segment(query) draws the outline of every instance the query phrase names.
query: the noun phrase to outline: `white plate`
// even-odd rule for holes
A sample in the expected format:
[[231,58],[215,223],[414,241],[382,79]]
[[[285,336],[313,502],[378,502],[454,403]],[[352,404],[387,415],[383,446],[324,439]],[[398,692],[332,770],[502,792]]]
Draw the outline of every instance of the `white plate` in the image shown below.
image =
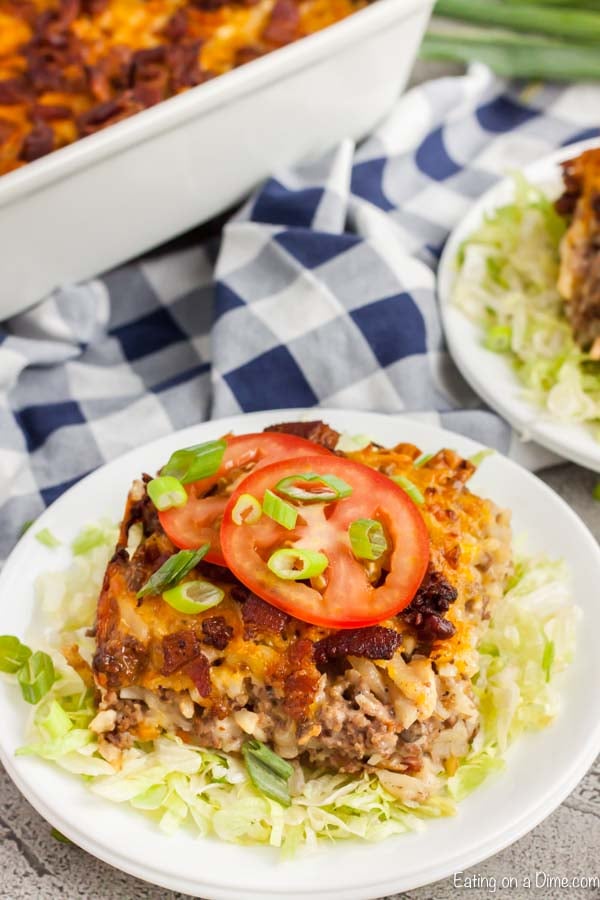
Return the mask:
[[[427,884],[478,862],[518,839],[548,815],[573,789],[600,750],[600,655],[597,651],[600,611],[592,585],[600,584],[600,551],[590,533],[564,502],[534,476],[498,454],[488,459],[474,478],[474,489],[513,509],[516,532],[528,532],[532,549],[564,557],[572,567],[575,596],[584,613],[585,627],[579,629],[577,658],[564,679],[564,707],[558,720],[546,730],[521,739],[509,752],[506,772],[482,786],[462,804],[456,818],[428,823],[426,830],[375,844],[341,843],[325,847],[315,855],[282,862],[274,848],[234,846],[211,839],[199,839],[183,830],[172,837],[165,837],[144,815],[93,796],[80,780],[41,760],[13,755],[22,742],[27,711],[16,687],[0,684],[0,756],[12,779],[31,803],[48,821],[88,852],[125,871],[162,886],[212,900],[262,898],[366,900]],[[86,522],[102,516],[120,517],[129,482],[142,471],[155,470],[175,448],[216,437],[230,430],[239,432],[259,430],[271,422],[300,418],[297,410],[248,415],[199,425],[160,439],[114,461],[79,482],[50,507],[18,544],[0,577],[0,633],[25,634],[33,612],[33,580],[39,572],[67,564],[67,551],[51,551],[39,544],[32,533],[45,526],[68,541]],[[429,452],[448,445],[467,455],[481,447],[461,436],[406,418],[344,411],[311,410],[305,417],[321,416],[339,430],[369,434],[385,445],[410,440]]]
[[[468,383],[489,405],[503,416],[520,433],[566,458],[600,473],[600,441],[595,439],[591,429],[581,424],[562,422],[545,413],[522,397],[523,388],[504,356],[484,349],[481,328],[450,302],[455,278],[455,261],[461,243],[471,235],[481,222],[485,214],[513,200],[513,181],[507,177],[484,194],[455,228],[446,244],[438,269],[438,293],[446,338],[450,352],[457,366]],[[562,181],[559,164],[589,148],[598,146],[598,138],[569,146],[526,167],[523,172],[528,181],[542,188],[553,198],[560,194]]]

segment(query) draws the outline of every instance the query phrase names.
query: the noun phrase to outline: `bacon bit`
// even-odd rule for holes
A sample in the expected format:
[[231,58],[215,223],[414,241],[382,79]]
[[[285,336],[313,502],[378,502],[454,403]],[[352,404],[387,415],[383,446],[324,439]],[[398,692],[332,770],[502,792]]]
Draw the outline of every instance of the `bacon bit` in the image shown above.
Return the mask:
[[167,39],[173,42],[177,42],[184,38],[186,34],[188,26],[188,15],[185,9],[181,8],[176,11],[163,29],[163,33]]
[[202,630],[204,637],[204,642],[221,650],[226,648],[233,635],[234,629],[228,624],[223,616],[215,616],[205,619],[202,623]]
[[297,721],[301,721],[307,717],[309,707],[314,701],[320,678],[320,674],[314,663],[314,644],[309,640],[305,638],[294,641],[289,647],[287,654],[287,666],[289,673],[284,680],[284,696],[283,707],[290,716]]
[[15,122],[0,117],[0,145],[6,141],[14,135],[17,129],[17,126]]
[[340,437],[340,433],[331,428],[321,420],[306,422],[291,422],[278,424],[270,426],[264,429],[267,432],[283,433],[303,438],[312,442],[320,445],[330,450],[334,450]]
[[47,124],[40,122],[34,126],[34,127],[25,138],[20,154],[20,158],[27,162],[33,161],[50,153],[54,148],[54,134],[52,129]]
[[185,666],[184,671],[191,679],[201,697],[207,697],[211,692],[210,666],[207,658],[201,651],[196,658]]
[[443,617],[458,596],[456,588],[450,584],[441,572],[435,570],[430,566],[420,587],[409,606],[399,614],[401,618],[416,629],[419,640],[425,641],[442,640],[450,637],[456,632],[455,625]]
[[[289,618],[285,613],[265,602],[253,593],[247,591],[247,596],[242,605],[242,618],[246,626],[245,633],[246,638],[252,637],[263,631],[281,634],[285,628]],[[240,591],[237,587],[232,590],[232,595],[236,600],[240,599]]]
[[293,0],[277,0],[262,36],[266,42],[280,46],[290,43],[300,37],[300,15],[298,7]]
[[197,657],[200,652],[200,648],[198,640],[194,632],[190,630],[184,630],[165,636],[162,641],[163,663],[161,671],[163,674],[168,675],[179,669],[184,665]]
[[314,644],[314,656],[317,666],[322,667],[329,661],[335,660],[349,655],[374,659],[391,659],[395,652],[402,642],[402,635],[395,631],[381,626],[377,625],[359,629],[339,631],[331,634]]
[[172,89],[176,92],[182,89],[195,86],[203,82],[208,76],[200,67],[200,51],[202,44],[201,40],[190,43],[173,45],[167,49],[167,62],[171,72]]
[[31,99],[32,93],[25,80],[21,78],[16,77],[10,79],[0,80],[0,105],[13,105],[27,102]]
[[256,59],[261,57],[265,52],[258,47],[248,46],[239,48],[236,52],[235,61],[235,66],[243,65]]
[[72,116],[72,112],[71,108],[65,105],[35,104],[32,110],[32,118],[47,121],[69,118]]
[[451,548],[444,553],[445,560],[453,569],[457,568],[460,560],[461,550],[460,545],[456,544]]
[[125,92],[119,97],[97,105],[81,115],[78,120],[79,129],[81,136],[86,136],[128,117],[142,110],[142,104],[135,100],[131,92]]

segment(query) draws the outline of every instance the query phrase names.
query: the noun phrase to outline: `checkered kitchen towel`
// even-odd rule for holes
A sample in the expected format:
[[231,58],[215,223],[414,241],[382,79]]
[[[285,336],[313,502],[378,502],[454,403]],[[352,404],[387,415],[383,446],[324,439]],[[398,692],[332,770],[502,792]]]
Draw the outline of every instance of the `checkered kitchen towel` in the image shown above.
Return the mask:
[[[467,76],[430,82],[406,94],[374,135],[357,148],[348,140],[319,162],[273,177],[226,227],[219,247],[212,244],[152,256],[121,268],[87,284],[60,290],[32,310],[0,325],[0,560],[11,549],[22,525],[87,472],[128,449],[170,431],[211,417],[266,408],[324,405],[394,412],[428,411],[442,424],[523,458],[523,451],[505,423],[488,411],[464,383],[445,351],[434,292],[434,271],[445,237],[475,198],[507,170],[576,139],[597,134],[600,88],[507,85],[477,66]],[[527,461],[534,467],[549,461],[542,451],[534,447]]]

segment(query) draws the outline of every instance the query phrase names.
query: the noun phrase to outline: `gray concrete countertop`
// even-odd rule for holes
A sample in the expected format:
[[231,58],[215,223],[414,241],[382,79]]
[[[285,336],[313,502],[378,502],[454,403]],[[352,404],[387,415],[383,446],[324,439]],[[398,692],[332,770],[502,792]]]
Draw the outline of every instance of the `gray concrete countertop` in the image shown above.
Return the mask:
[[[542,900],[589,900],[600,897],[600,888],[576,888],[572,880],[600,875],[600,757],[587,775],[564,803],[538,827],[515,844],[476,867],[449,879],[385,900],[458,900],[462,896],[471,900],[484,900],[496,894],[515,900],[526,900],[530,897]],[[120,872],[92,857],[76,846],[57,842],[51,835],[49,826],[22,797],[0,766],[0,897],[10,900],[93,900],[186,900],[184,895],[163,890]],[[592,490],[597,480],[595,475],[574,465],[564,464],[546,471],[541,477],[568,502],[588,525],[596,538],[600,540],[600,503],[592,499]],[[456,72],[452,67],[417,64],[413,81]],[[516,878],[517,887],[503,887],[503,879]],[[568,878],[568,887],[554,887],[557,878]]]

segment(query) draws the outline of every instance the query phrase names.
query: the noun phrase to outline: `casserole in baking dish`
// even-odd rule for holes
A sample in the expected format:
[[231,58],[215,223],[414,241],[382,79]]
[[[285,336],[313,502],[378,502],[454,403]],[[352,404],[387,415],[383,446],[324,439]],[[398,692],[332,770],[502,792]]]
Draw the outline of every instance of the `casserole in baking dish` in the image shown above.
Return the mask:
[[390,108],[406,82],[433,4],[431,0],[378,0],[337,23],[155,105],[0,177],[0,319],[26,308],[58,286],[94,276],[213,217],[241,200],[260,180],[304,158],[320,154],[344,137],[359,138],[368,133]]
[[329,25],[367,5],[372,0],[31,0],[7,0],[0,9],[0,174],[8,172],[231,69]]

